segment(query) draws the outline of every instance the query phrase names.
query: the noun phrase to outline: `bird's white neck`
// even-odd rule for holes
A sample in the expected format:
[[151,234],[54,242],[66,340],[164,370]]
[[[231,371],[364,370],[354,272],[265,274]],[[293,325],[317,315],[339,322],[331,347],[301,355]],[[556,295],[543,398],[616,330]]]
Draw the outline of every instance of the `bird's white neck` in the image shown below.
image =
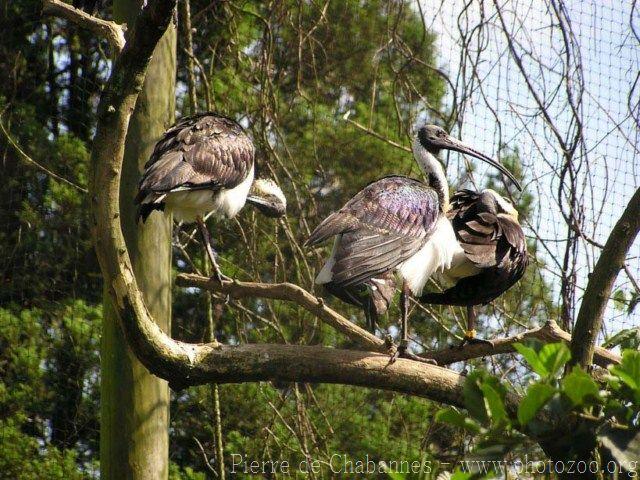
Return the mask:
[[416,139],[413,146],[413,152],[415,159],[427,178],[429,185],[437,191],[443,213],[449,211],[449,189],[444,169],[440,161],[431,153],[424,148],[420,143],[418,139]]

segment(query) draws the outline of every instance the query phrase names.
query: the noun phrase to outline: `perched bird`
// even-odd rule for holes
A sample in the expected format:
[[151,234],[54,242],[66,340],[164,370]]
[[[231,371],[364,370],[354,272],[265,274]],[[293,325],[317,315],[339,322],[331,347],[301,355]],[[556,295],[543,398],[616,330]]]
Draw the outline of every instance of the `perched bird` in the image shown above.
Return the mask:
[[240,125],[232,119],[210,112],[183,118],[165,132],[156,145],[140,179],[135,202],[138,206],[138,218],[144,222],[154,209],[172,213],[176,221],[197,222],[209,257],[212,263],[215,277],[220,281],[224,279],[216,260],[209,232],[202,217],[210,212],[218,218],[232,218],[242,209],[246,202],[255,205],[262,214],[273,217],[284,215],[286,208],[286,200],[282,191],[273,181],[266,179],[254,180],[254,165],[255,149],[253,143]]
[[524,274],[528,261],[526,240],[518,219],[518,213],[511,202],[493,190],[487,189],[480,192],[460,190],[451,197],[451,210],[447,213],[461,249],[453,258],[450,267],[442,272],[441,278],[444,284],[453,285],[442,292],[424,294],[418,299],[421,303],[461,306],[467,306],[467,330],[462,344],[469,342],[488,342],[475,337],[475,306],[489,303],[513,286]]
[[501,165],[449,135],[439,126],[427,125],[418,129],[413,145],[414,157],[427,179],[426,183],[403,176],[389,176],[369,184],[346,203],[342,208],[325,219],[312,233],[305,244],[313,246],[335,236],[332,253],[314,281],[343,300],[363,308],[370,328],[374,327],[375,318],[386,311],[395,289],[395,273],[401,281],[401,319],[402,339],[398,350],[399,354],[407,356],[408,335],[407,324],[409,295],[420,296],[427,281],[436,272],[449,269],[454,258],[461,250],[450,222],[445,214],[449,209],[449,191],[443,166],[435,156],[443,148],[471,155],[497,168],[517,185],[516,179]]

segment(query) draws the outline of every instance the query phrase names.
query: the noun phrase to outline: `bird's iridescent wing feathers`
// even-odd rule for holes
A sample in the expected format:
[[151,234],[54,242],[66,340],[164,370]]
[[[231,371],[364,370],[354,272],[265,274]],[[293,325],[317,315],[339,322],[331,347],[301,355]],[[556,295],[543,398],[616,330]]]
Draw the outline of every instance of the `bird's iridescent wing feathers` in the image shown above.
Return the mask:
[[458,240],[466,255],[480,270],[479,274],[461,279],[452,287],[442,292],[425,293],[420,299],[421,302],[432,304],[459,305],[474,305],[487,303],[495,299],[518,281],[524,273],[528,262],[525,237],[520,225],[512,218],[506,214],[497,212],[495,204],[487,193],[463,190],[456,193],[451,200],[452,208],[448,214]]
[[328,217],[314,230],[306,244],[315,245],[332,236],[340,235],[339,242],[335,251],[335,263],[332,269],[334,282],[345,286],[359,284],[375,276],[389,271],[417,252],[425,243],[434,230],[440,210],[436,193],[432,189],[420,182],[406,177],[394,176],[387,177],[370,184],[349,200],[341,210]]

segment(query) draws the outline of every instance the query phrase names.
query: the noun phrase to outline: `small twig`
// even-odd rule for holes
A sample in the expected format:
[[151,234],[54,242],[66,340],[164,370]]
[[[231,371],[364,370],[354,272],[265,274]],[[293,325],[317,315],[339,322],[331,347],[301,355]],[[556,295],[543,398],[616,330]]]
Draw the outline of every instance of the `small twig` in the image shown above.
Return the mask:
[[127,27],[111,21],[108,21],[98,18],[59,0],[43,0],[43,14],[61,17],[66,19],[88,30],[97,35],[105,38],[112,46],[114,50],[114,57],[123,49],[126,42],[124,33]]
[[211,465],[208,458],[203,446],[199,440],[194,436],[195,437],[192,437],[197,444],[203,456],[207,469],[211,471],[216,477],[218,477],[218,473]]
[[84,193],[88,193],[88,190],[61,176],[53,172],[44,166],[34,160],[25,152],[21,148],[12,138],[2,122],[0,120],[0,131],[7,142],[18,154],[18,155],[24,162],[33,166],[45,173],[49,176],[56,180],[64,183]]
[[183,51],[191,61],[193,61],[200,71],[202,78],[202,84],[204,91],[207,111],[211,111],[213,107],[212,99],[210,89],[209,80],[206,71],[201,63],[198,59],[193,53],[188,51],[187,49],[183,49]]
[[411,149],[385,137],[371,129],[349,118],[349,111],[342,117],[345,121],[368,134],[388,144],[403,151],[411,153]]
[[194,60],[193,45],[190,4],[189,0],[181,0],[179,3],[179,13],[180,17],[179,21],[180,29],[182,35],[181,39],[184,43],[183,49],[187,55],[187,74],[188,88],[190,103],[190,113],[193,115],[197,113],[198,107],[197,101]]
[[600,424],[604,423],[608,423],[611,428],[618,430],[629,430],[630,428],[626,425],[615,422],[610,419],[595,416],[583,413],[575,413],[575,415],[581,419],[591,422]]

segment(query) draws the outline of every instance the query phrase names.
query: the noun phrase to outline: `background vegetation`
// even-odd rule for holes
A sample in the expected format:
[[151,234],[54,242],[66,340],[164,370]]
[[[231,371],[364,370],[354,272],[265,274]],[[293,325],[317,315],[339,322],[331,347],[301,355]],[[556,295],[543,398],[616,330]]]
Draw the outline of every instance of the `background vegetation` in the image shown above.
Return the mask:
[[[190,112],[189,75],[197,79],[197,110],[212,109],[232,116],[248,127],[257,146],[260,173],[276,178],[286,191],[290,206],[286,220],[266,220],[247,209],[237,219],[215,227],[224,272],[238,279],[293,282],[309,289],[326,250],[306,251],[301,246],[308,233],[322,219],[368,182],[390,173],[419,174],[406,148],[415,119],[434,121],[452,129],[457,112],[447,106],[448,77],[440,71],[434,33],[425,27],[422,10],[401,2],[211,2],[191,1],[193,53],[189,54],[184,31],[178,46],[178,117]],[[95,105],[110,67],[105,43],[62,19],[41,20],[39,1],[17,0],[1,7],[0,26],[4,34],[0,50],[0,119],[10,135],[0,142],[3,180],[0,184],[0,421],[0,471],[12,478],[97,478],[99,467],[99,345],[102,315],[102,285],[89,234],[86,192],[88,159],[95,122]],[[331,385],[257,383],[220,386],[218,403],[210,386],[195,387],[172,395],[170,439],[171,479],[212,477],[206,457],[214,457],[218,413],[228,470],[233,452],[258,460],[289,459],[293,465],[309,458],[328,463],[336,452],[349,458],[400,459],[454,463],[499,437],[514,439],[516,423],[491,408],[466,422],[426,400],[381,391]],[[213,334],[223,343],[269,342],[349,346],[348,342],[301,309],[283,302],[255,300],[225,302],[195,289],[174,290],[172,335],[176,338],[199,342]],[[480,320],[488,336],[507,333],[560,316],[563,306],[555,297],[534,237],[530,239],[530,252],[534,260],[523,281],[482,313]],[[498,373],[509,388],[523,388],[532,383],[549,398],[563,398],[565,386],[552,378],[566,362],[559,360],[552,371],[534,369],[539,377],[522,376],[526,366],[521,357],[508,355],[469,361],[457,368]],[[442,347],[457,340],[464,317],[459,309],[415,307],[411,316],[416,349]],[[177,272],[203,269],[201,248],[191,237],[191,226],[183,226],[174,240],[174,267]],[[535,443],[520,437],[501,446],[499,458],[514,458],[526,450],[531,458],[545,458]],[[502,161],[527,182],[517,150],[503,147]],[[530,217],[537,196],[531,189],[516,199],[522,219]],[[615,409],[595,393],[588,399],[569,397],[579,407]],[[48,169],[69,181],[62,183],[20,157],[12,141]],[[617,382],[625,406],[637,410],[636,388]],[[85,10],[110,19],[110,5],[99,2],[76,2]],[[331,305],[361,323],[361,313],[332,300]],[[487,176],[481,183],[511,195],[495,177]],[[470,378],[479,385],[493,385],[501,397],[507,392],[485,378]],[[398,310],[393,307],[386,328],[394,335]],[[638,348],[629,334],[625,346]],[[638,417],[631,413],[627,423],[634,426]]]

